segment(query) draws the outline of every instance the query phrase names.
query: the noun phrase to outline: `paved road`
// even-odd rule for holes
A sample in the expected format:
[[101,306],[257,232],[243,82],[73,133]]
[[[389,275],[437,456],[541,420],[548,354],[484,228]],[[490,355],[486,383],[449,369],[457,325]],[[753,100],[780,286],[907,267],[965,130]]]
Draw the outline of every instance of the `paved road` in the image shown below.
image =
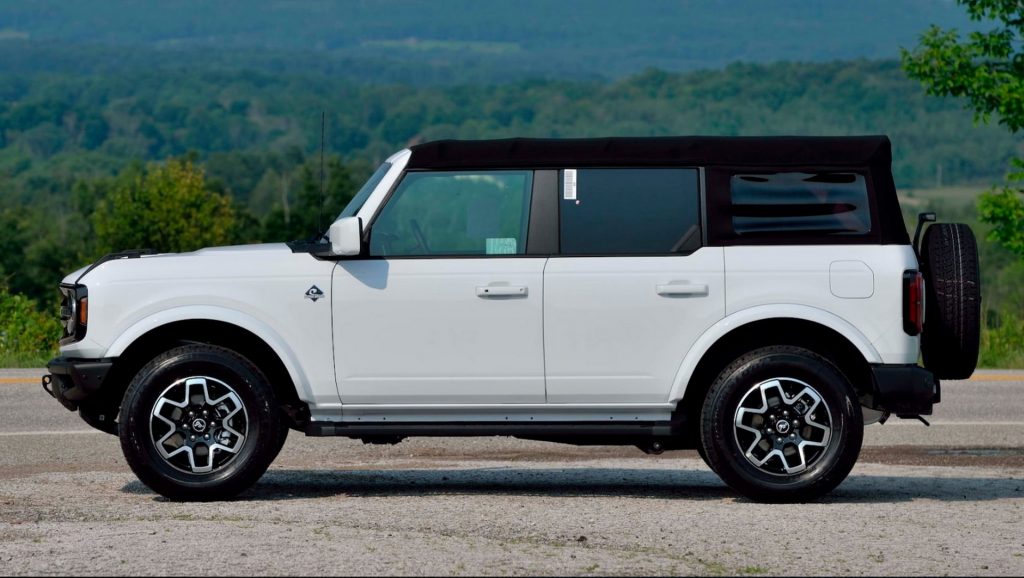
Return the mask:
[[93,432],[39,390],[37,370],[0,370],[0,574],[78,573],[97,574],[315,574],[523,574],[668,574],[1023,574],[1024,563],[1024,373],[982,371],[971,381],[946,383],[931,427],[899,420],[868,428],[862,459],[849,479],[825,500],[809,505],[764,506],[736,497],[690,452],[670,452],[654,458],[628,448],[582,448],[506,439],[416,439],[394,446],[367,446],[351,440],[305,438],[293,433],[281,457],[259,484],[240,501],[211,504],[177,504],[164,501],[136,481],[124,463],[116,438]]

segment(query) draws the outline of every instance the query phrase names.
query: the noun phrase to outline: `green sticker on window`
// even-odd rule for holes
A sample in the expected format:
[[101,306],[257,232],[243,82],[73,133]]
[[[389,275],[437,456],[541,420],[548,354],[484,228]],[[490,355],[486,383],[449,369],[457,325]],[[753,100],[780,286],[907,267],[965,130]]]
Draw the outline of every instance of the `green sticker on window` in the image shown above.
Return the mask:
[[490,255],[513,254],[517,254],[517,240],[514,238],[486,238],[486,254]]

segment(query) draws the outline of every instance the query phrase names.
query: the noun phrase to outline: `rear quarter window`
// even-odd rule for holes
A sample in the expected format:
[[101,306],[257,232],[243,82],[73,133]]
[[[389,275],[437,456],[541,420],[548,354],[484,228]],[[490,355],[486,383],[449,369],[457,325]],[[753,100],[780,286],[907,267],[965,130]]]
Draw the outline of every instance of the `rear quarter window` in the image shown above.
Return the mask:
[[851,172],[779,172],[775,173],[745,173],[732,175],[729,184],[731,203],[732,230],[740,237],[752,235],[863,235],[871,231],[871,216],[865,175]]

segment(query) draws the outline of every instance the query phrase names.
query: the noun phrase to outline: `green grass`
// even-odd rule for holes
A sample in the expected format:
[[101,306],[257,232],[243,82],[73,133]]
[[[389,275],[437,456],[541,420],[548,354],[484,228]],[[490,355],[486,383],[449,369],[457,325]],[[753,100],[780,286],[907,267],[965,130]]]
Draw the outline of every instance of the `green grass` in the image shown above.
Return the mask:
[[45,367],[47,362],[56,356],[51,352],[27,353],[20,353],[0,352],[0,368],[38,368]]

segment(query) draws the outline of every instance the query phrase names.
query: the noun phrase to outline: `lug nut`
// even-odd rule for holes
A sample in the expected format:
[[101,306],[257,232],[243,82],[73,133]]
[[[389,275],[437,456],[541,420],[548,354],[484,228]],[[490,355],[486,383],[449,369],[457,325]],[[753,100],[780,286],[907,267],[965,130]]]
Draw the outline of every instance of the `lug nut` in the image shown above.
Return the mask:
[[210,437],[209,434],[206,434],[204,437],[204,439],[209,440]]
[[766,430],[767,435],[768,434],[772,434],[773,432],[774,431],[770,428]]
[[193,435],[190,437],[191,441],[195,441],[197,436]]

